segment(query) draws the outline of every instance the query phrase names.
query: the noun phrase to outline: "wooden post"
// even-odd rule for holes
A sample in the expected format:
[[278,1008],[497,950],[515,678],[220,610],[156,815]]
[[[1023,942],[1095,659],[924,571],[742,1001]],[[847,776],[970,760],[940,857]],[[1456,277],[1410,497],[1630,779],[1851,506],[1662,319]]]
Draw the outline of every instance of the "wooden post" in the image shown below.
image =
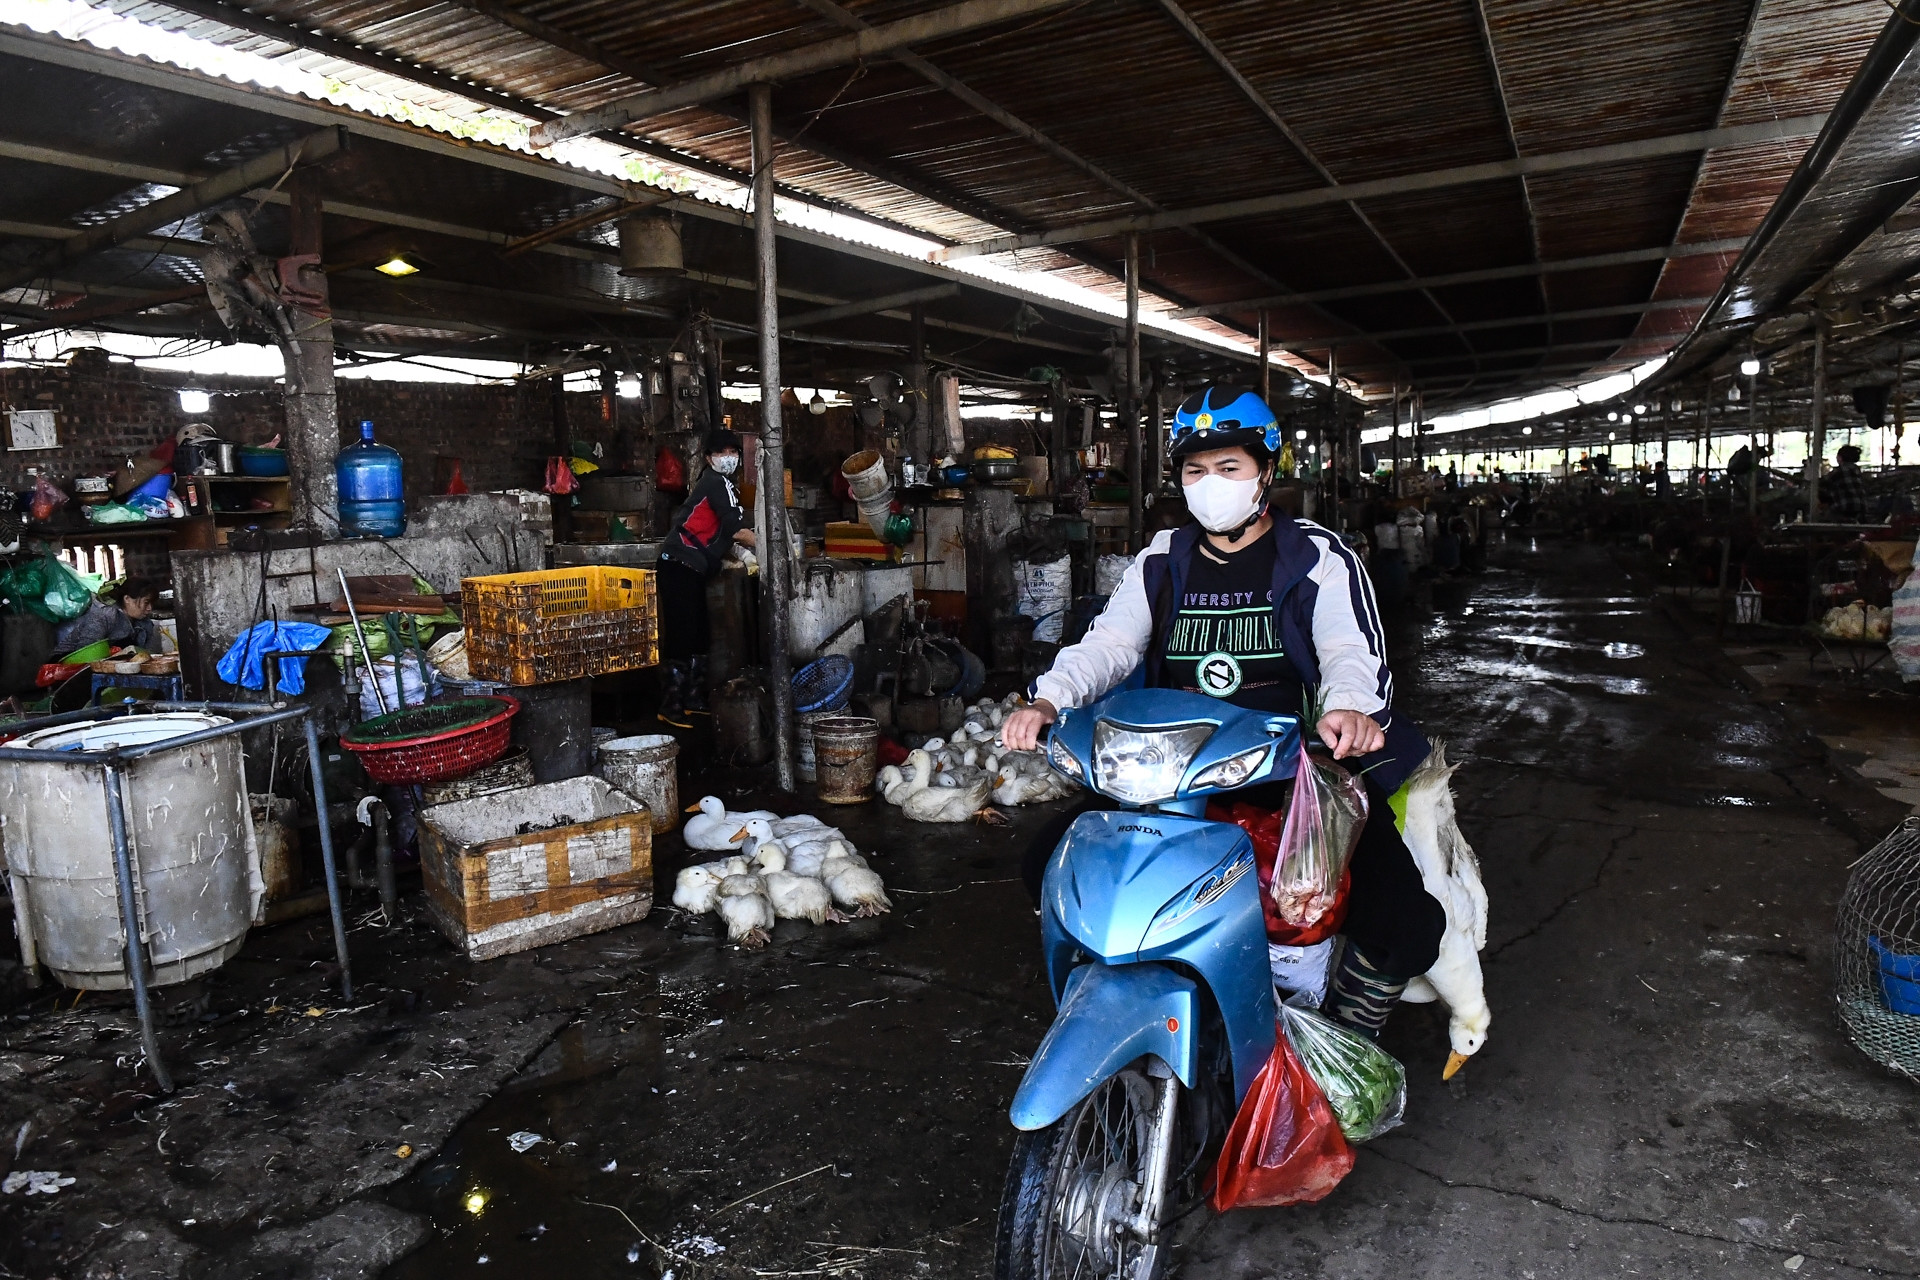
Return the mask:
[[757,259],[757,305],[761,385],[760,492],[765,495],[766,528],[759,531],[759,553],[770,680],[774,706],[776,775],[781,791],[795,791],[793,696],[789,674],[788,619],[791,544],[788,535],[784,501],[784,453],[781,407],[781,379],[777,275],[771,86],[762,82],[749,88],[753,186],[753,214]]
[[1812,394],[1813,399],[1809,438],[1807,521],[1813,522],[1818,516],[1820,467],[1824,455],[1826,419],[1827,349],[1828,324],[1825,316],[1815,315]]
[[1137,554],[1143,548],[1145,471],[1141,403],[1139,304],[1139,251],[1137,234],[1129,234],[1126,241],[1125,258],[1126,284],[1126,385],[1122,410],[1127,420],[1129,473],[1128,545],[1130,553]]
[[290,237],[289,254],[294,257],[311,256],[316,269],[301,269],[300,284],[320,300],[320,315],[292,306],[291,316],[295,331],[290,351],[284,352],[286,445],[291,482],[292,522],[332,535],[338,531],[338,494],[334,465],[341,443],[334,373],[334,346],[327,275],[318,268],[323,252],[322,214],[323,174],[313,166],[297,167],[288,179]]

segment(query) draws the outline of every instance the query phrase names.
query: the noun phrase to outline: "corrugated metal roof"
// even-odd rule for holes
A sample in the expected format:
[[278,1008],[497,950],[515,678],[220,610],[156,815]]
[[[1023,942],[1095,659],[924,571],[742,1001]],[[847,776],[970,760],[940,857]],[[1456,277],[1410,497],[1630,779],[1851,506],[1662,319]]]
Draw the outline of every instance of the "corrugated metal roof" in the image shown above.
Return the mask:
[[[1094,0],[915,50],[1002,113],[993,119],[894,59],[820,73],[780,85],[775,98],[783,132],[801,134],[775,164],[782,183],[951,242],[1270,194],[1411,174],[1820,112],[1831,106],[1888,16],[1881,0],[1620,0],[1582,7],[1546,0],[1382,1],[1359,7],[1294,0],[1192,0],[1182,8],[1312,155],[1301,154],[1155,0]],[[1804,149],[1804,141],[1734,148],[1390,196],[1145,236],[1142,271],[1149,289],[1179,303],[1205,303],[1744,236],[1756,226]],[[551,111],[571,113],[762,54],[814,44],[844,29],[812,3],[777,0],[661,0],[640,6],[596,0],[256,0],[247,9],[469,81]],[[1596,365],[1655,353],[1696,318],[1683,308],[1568,322],[1549,315],[1709,295],[1729,263],[1722,254],[1274,309],[1276,341],[1325,347],[1332,337],[1371,387],[1474,373],[1504,351],[1607,338],[1623,345],[1589,350]],[[117,11],[467,115],[484,109],[458,97],[147,0],[107,0]],[[748,149],[737,103],[709,103],[631,129],[651,143],[744,171]],[[1107,267],[1122,250],[1111,240],[1018,255],[1020,266],[1115,292]],[[844,6],[871,24],[932,10],[947,0],[856,0]],[[391,190],[386,199],[471,209],[487,192]],[[1511,326],[1375,341],[1368,334],[1503,320]],[[550,199],[512,205],[520,220],[557,221],[572,209]],[[1040,144],[1003,124],[1007,112],[1046,136]],[[112,104],[73,130],[98,130],[114,119]],[[1205,321],[1251,331],[1252,312]],[[182,143],[155,139],[183,167]]]

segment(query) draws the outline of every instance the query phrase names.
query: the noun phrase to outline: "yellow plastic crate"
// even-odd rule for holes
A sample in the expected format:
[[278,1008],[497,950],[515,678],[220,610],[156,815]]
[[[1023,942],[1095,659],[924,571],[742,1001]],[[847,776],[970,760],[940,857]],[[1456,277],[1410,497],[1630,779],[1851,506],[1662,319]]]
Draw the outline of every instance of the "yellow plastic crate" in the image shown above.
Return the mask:
[[461,606],[469,670],[474,678],[520,685],[541,684],[644,667],[658,663],[658,611],[654,571],[608,566],[582,566],[560,569],[469,578],[462,581]]

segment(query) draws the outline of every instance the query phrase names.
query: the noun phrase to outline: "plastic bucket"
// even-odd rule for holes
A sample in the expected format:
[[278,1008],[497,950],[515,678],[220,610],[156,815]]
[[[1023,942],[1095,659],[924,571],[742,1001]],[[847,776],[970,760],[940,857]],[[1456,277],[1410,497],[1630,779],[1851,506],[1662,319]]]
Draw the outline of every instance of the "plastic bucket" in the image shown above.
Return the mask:
[[816,762],[816,753],[813,735],[814,726],[823,721],[834,719],[847,719],[842,709],[803,713],[796,716],[796,728],[797,746],[796,767],[799,780],[810,783],[817,781]]
[[883,459],[877,450],[864,450],[848,458],[842,465],[842,473],[854,498],[861,500],[887,493],[891,487]]
[[606,782],[640,802],[649,810],[654,833],[666,833],[676,828],[680,819],[677,779],[678,741],[668,734],[649,734],[612,739],[600,745],[596,772]]
[[870,801],[877,767],[878,722],[868,717],[832,716],[815,721],[811,731],[814,753],[818,798],[824,802],[834,804],[860,804]]

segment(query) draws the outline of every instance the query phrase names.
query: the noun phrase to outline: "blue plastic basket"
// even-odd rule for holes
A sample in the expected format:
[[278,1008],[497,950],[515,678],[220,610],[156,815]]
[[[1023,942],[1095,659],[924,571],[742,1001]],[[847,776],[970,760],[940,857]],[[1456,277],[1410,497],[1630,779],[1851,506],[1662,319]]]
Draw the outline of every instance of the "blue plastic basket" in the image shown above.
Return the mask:
[[1908,1015],[1920,1015],[1920,957],[1895,951],[1876,936],[1870,936],[1867,942],[1875,957],[1883,1003],[1893,1012]]
[[794,709],[797,714],[837,710],[846,706],[854,676],[854,663],[845,655],[833,654],[821,658],[801,669],[792,679]]

